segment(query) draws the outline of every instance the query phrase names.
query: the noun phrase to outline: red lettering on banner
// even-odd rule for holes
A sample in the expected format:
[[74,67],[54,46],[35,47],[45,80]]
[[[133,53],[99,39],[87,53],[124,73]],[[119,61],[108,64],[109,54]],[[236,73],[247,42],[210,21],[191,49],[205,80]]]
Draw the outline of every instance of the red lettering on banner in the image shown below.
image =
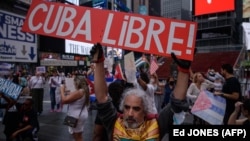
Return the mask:
[[192,60],[195,43],[197,24],[193,22],[149,16],[105,10],[83,7],[61,4],[60,3],[46,2],[34,0],[31,5],[26,18],[23,28],[24,31],[39,34],[61,38],[86,42],[93,43],[99,42],[106,46],[110,46],[123,49],[136,51],[164,56],[170,56],[171,52],[175,52],[181,59]]

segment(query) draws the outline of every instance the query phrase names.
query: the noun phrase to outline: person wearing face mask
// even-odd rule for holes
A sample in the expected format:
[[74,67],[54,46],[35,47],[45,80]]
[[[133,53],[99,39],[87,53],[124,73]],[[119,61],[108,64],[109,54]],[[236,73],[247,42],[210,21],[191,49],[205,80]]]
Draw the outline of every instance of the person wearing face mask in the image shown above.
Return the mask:
[[169,102],[170,98],[170,96],[175,86],[175,81],[174,77],[170,76],[169,78],[168,76],[167,83],[165,84],[164,97],[163,102],[162,103],[162,107],[161,105],[162,108],[166,106]]
[[[178,59],[174,53],[171,53],[171,56],[178,66],[178,71],[176,85],[174,90],[170,97],[171,101],[159,114],[151,114],[151,104],[149,100],[148,102],[146,90],[136,87],[124,91],[122,96],[121,102],[119,107],[123,114],[121,115],[118,114],[116,109],[112,103],[112,99],[108,98],[108,87],[105,81],[104,64],[104,54],[103,47],[100,43],[96,43],[92,48],[90,52],[92,58],[92,62],[95,62],[96,64],[94,83],[95,92],[97,100],[97,108],[99,115],[104,127],[108,134],[109,141],[133,140],[148,141],[169,141],[169,135],[171,127],[174,123],[174,118],[177,114],[188,110],[188,104],[186,100],[186,91],[188,87],[189,73],[189,69],[191,65],[191,61],[184,60]],[[137,81],[144,78],[147,74],[141,73]],[[141,81],[146,86],[149,82],[149,78],[145,77],[148,83]]]

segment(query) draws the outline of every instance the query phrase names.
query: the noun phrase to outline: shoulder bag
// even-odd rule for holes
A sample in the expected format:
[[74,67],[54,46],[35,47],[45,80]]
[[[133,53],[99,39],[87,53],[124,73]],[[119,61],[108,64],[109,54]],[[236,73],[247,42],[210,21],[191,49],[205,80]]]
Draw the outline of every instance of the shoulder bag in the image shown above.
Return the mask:
[[[63,124],[74,128],[75,127],[76,127],[78,120],[82,112],[83,108],[85,104],[84,103],[79,114],[78,118],[77,118],[67,115],[64,120]],[[67,110],[67,112],[69,108],[69,104]]]

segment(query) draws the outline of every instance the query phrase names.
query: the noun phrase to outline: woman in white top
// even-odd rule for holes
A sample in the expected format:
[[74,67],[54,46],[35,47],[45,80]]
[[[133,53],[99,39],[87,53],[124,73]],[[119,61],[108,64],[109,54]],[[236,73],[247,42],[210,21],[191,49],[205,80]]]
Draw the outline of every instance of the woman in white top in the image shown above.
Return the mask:
[[[74,78],[75,91],[70,92],[70,94],[69,95],[65,95],[67,89],[65,84],[62,84],[61,89],[61,99],[63,104],[68,104],[68,112],[67,114],[76,118],[78,118],[77,126],[75,128],[69,127],[69,133],[72,134],[75,141],[83,141],[82,132],[83,134],[84,125],[88,117],[88,112],[87,108],[89,104],[89,91],[88,84],[84,76],[77,76]],[[80,117],[79,116],[80,113]]]
[[[194,73],[192,82],[189,86],[187,92],[187,98],[190,103],[190,108],[192,108],[192,107],[195,102],[201,91],[206,90],[212,89],[214,87],[213,82],[210,81],[205,79],[202,74],[203,73],[197,72],[195,73]],[[203,123],[200,119],[194,116],[194,124],[196,124],[198,122]]]

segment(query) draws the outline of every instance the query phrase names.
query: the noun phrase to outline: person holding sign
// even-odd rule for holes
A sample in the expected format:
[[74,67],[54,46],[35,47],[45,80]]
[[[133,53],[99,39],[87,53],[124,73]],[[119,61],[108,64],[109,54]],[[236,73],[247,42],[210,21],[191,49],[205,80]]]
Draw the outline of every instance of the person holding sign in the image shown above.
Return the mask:
[[[125,139],[136,140],[159,140],[159,130],[158,126],[157,121],[154,117],[156,115],[148,116],[149,110],[148,106],[149,104],[146,98],[146,92],[142,89],[138,88],[133,88],[126,90],[123,94],[124,97],[121,100],[120,108],[123,113],[124,114],[118,117],[117,110],[108,95],[108,88],[107,84],[105,80],[104,61],[104,57],[102,48],[101,44],[97,44],[92,47],[91,52],[92,57],[95,64],[94,84],[95,92],[97,100],[97,107],[99,116],[108,134],[109,140],[116,141]],[[122,131],[125,134],[121,135]],[[143,134],[146,132],[148,134]]]
[[4,102],[1,103],[0,107],[1,109],[5,109],[5,111],[2,123],[5,127],[4,128],[4,132],[6,139],[6,141],[12,141],[11,136],[14,132],[16,128],[17,130],[18,125],[19,115],[19,110],[20,106],[17,103],[17,102],[0,91],[0,96],[3,100]]
[[184,110],[188,111],[188,104],[186,100],[186,91],[188,87],[189,75],[189,68],[191,64],[191,61],[181,60],[176,57],[174,53],[171,54],[174,60],[178,65],[179,71],[176,86],[171,97],[171,102],[160,112],[157,123],[157,115],[149,114],[148,108],[148,102],[145,98],[146,92],[140,89],[136,88],[132,88],[127,90],[123,93],[123,97],[121,101],[120,108],[124,114],[118,115],[115,107],[113,106],[112,101],[108,96],[108,88],[104,78],[105,78],[104,69],[104,58],[102,45],[98,43],[92,47],[90,53],[92,57],[92,61],[96,63],[94,83],[95,88],[95,92],[97,100],[97,107],[100,119],[102,120],[103,124],[108,132],[109,140],[116,141],[125,139],[130,140],[139,140],[150,141],[148,140],[157,141],[163,139],[164,141],[168,141],[169,126],[173,124],[173,120],[175,113],[179,113]]
[[[74,117],[78,119],[76,127],[68,127],[70,135],[71,133],[75,141],[83,141],[82,133],[83,133],[84,126],[88,117],[88,112],[89,100],[90,95],[89,94],[89,90],[88,83],[85,77],[78,75],[71,79],[73,79],[73,86],[70,85],[72,84],[68,84],[69,82],[68,80],[72,78],[66,78],[65,80],[65,84],[62,84],[60,88],[61,88],[61,100],[62,104],[68,104],[67,113],[68,116],[70,116]],[[71,89],[71,90],[67,96],[66,94],[69,89],[70,90]],[[69,86],[73,87],[73,88],[69,88]]]
[[[204,78],[203,74],[201,72],[197,72],[195,73],[194,73],[192,78],[193,78],[192,82],[189,86],[187,92],[187,98],[189,102],[189,103],[191,110],[198,97],[201,92],[205,90],[209,90],[213,88],[214,88],[214,86],[212,82]],[[198,125],[196,124],[201,125],[207,124],[204,120],[194,115],[194,117],[193,124]]]
[[[51,108],[50,112],[60,112],[60,102],[56,101],[56,90],[59,86],[60,88],[60,86],[62,82],[62,77],[60,77],[57,70],[53,70],[52,75],[49,79],[49,82],[48,82],[50,86],[50,96],[51,104]],[[58,109],[55,109],[55,105],[56,107]]]
[[45,78],[40,72],[36,72],[35,76],[32,76],[29,81],[29,87],[31,91],[30,91],[32,98],[34,102],[34,110],[36,110],[39,116],[42,113],[43,109],[43,104],[44,90]]

